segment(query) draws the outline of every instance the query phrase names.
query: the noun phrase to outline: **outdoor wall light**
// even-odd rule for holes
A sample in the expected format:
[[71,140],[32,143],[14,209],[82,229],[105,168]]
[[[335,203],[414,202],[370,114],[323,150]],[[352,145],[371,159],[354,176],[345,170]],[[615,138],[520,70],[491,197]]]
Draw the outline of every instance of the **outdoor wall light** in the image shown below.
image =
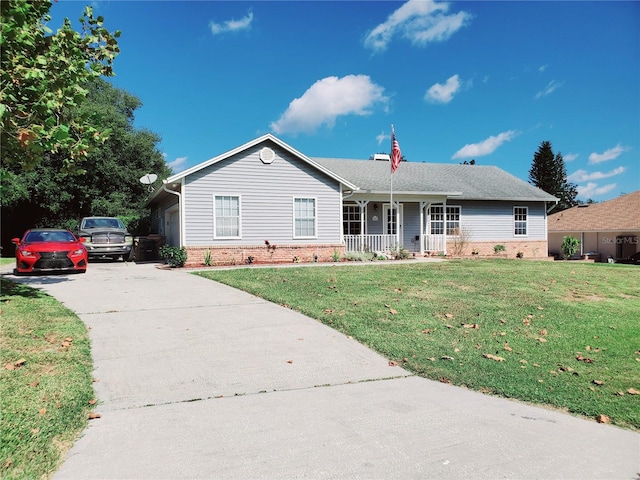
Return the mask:
[[374,211],[376,211],[378,210],[378,206],[377,203],[374,203],[374,207],[373,205]]

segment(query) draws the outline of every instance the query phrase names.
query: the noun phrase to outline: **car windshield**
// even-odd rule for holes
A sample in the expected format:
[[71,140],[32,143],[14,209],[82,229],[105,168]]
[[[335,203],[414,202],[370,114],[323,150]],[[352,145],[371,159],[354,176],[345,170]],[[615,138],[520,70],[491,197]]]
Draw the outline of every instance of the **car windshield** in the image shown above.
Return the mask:
[[116,218],[93,218],[91,219],[86,219],[83,224],[82,228],[105,228],[103,227],[112,228],[124,228],[124,226],[120,220]]
[[67,231],[30,231],[27,235],[24,242],[71,242],[75,241],[74,235]]

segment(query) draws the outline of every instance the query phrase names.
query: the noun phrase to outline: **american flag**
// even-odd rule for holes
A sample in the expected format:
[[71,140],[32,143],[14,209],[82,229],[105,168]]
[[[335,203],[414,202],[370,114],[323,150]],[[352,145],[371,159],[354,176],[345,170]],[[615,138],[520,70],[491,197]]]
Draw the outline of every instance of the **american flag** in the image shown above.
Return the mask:
[[392,173],[395,173],[401,161],[401,152],[398,141],[397,141],[394,130],[392,125],[392,144],[391,161],[391,165]]

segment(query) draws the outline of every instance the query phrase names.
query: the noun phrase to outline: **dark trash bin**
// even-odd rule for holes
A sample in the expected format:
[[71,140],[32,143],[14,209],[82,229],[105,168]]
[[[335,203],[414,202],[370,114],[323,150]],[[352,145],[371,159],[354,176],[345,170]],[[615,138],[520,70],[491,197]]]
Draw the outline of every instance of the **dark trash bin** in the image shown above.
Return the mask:
[[135,262],[157,261],[159,258],[159,239],[151,237],[137,237],[135,241],[134,250],[135,248]]

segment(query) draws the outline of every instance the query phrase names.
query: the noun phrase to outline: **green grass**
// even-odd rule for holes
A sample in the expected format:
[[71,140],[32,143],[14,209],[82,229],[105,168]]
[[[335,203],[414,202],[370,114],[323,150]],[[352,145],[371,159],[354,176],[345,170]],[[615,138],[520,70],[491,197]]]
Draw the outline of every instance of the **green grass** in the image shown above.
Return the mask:
[[0,346],[1,350],[0,379],[0,476],[7,479],[46,478],[56,470],[75,439],[87,424],[93,394],[90,346],[87,329],[77,316],[54,299],[37,290],[2,279],[0,303],[1,313]]
[[419,375],[491,394],[557,408],[586,417],[609,416],[613,424],[632,429],[640,429],[640,395],[633,395],[640,387],[640,270],[637,266],[581,263],[502,260],[464,260],[439,263],[338,267],[245,269],[197,272],[202,276],[234,286],[306,314],[354,338]]
[[14,258],[16,257],[0,257],[0,265],[4,265],[15,264],[16,259]]

